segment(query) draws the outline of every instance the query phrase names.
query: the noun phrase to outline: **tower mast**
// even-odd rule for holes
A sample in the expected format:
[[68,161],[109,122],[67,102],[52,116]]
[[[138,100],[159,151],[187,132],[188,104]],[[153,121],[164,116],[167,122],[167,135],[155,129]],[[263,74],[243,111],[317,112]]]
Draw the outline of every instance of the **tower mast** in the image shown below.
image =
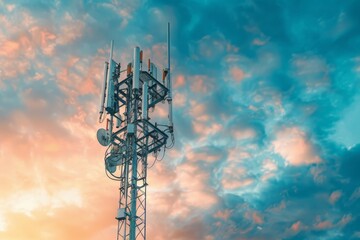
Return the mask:
[[[170,70],[170,24],[168,24],[168,57],[167,68],[164,69],[162,82],[157,78],[157,66],[149,61],[148,71],[143,71],[143,54],[139,47],[134,47],[133,61],[128,64],[126,69],[121,71],[121,65],[113,60],[113,40],[111,44],[109,62],[104,64],[104,79],[101,96],[99,122],[103,122],[106,117],[106,128],[98,130],[97,137],[100,144],[107,147],[105,154],[105,167],[107,176],[113,180],[119,181],[119,203],[117,213],[115,218],[118,222],[117,233],[117,240],[131,240],[146,239],[146,200],[147,172],[148,166],[147,157],[151,152],[157,157],[162,148],[167,148],[167,142],[171,141],[170,146],[174,146],[174,141],[172,117],[172,104]],[[168,125],[152,123],[148,117],[148,110],[166,99],[169,106],[169,121]]]

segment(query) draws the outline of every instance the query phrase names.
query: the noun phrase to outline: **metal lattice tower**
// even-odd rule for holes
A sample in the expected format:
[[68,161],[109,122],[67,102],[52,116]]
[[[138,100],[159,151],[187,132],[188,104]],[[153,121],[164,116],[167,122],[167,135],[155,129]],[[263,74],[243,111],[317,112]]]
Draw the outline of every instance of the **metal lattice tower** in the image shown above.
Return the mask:
[[[102,90],[99,122],[106,120],[106,129],[99,129],[97,135],[98,140],[100,144],[107,147],[105,154],[105,164],[106,174],[112,179],[120,182],[120,188],[119,205],[116,218],[118,222],[117,235],[117,240],[124,239],[134,240],[139,239],[146,239],[146,202],[147,172],[148,167],[147,156],[152,152],[156,157],[161,148],[173,147],[174,142],[172,112],[172,101],[170,71],[170,24],[168,24],[168,58],[167,67],[163,71],[162,81],[157,79],[157,66],[148,60],[148,71],[143,70],[143,55],[138,46],[134,48],[133,61],[127,65],[126,69],[122,71],[120,63],[116,63],[113,59],[113,40],[111,44],[109,62],[105,62],[104,71],[104,80]],[[148,116],[148,111],[159,103],[167,100],[169,112],[167,124],[152,123]],[[167,146],[167,141],[171,139],[171,146]],[[121,75],[126,72],[126,76],[121,80]]]

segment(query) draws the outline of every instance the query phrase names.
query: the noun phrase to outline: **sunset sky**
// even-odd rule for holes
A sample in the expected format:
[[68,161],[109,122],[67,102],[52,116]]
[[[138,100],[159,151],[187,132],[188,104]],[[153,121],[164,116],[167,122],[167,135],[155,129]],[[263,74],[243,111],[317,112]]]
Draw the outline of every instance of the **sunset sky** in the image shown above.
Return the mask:
[[[299,1],[277,0],[118,0],[109,1],[35,0],[12,1],[0,0],[0,240],[94,240],[115,239],[117,223],[115,219],[118,197],[118,183],[107,178],[104,171],[104,148],[96,141],[96,130],[104,126],[97,122],[104,61],[108,59],[110,40],[115,40],[114,59],[124,66],[131,60],[133,46],[139,46],[159,67],[166,64],[166,23],[171,22],[172,46],[172,73],[176,146],[167,152],[164,159],[149,170],[147,236],[148,240],[333,239],[360,239],[360,1],[353,0]],[[153,114],[166,123],[166,108],[159,106]]]

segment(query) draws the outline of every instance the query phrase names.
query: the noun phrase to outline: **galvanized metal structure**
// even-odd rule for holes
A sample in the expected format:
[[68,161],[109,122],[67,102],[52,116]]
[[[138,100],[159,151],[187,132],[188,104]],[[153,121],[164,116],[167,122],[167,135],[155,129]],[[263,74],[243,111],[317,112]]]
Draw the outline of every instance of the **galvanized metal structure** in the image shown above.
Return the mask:
[[[162,81],[157,78],[157,67],[148,59],[148,69],[143,71],[143,54],[139,47],[134,47],[133,61],[128,64],[126,70],[121,70],[121,65],[113,60],[113,40],[111,45],[109,61],[104,64],[104,78],[101,97],[99,122],[106,122],[106,129],[98,129],[97,137],[100,144],[107,147],[105,154],[105,164],[106,174],[112,179],[120,182],[119,206],[115,217],[118,222],[117,235],[117,240],[124,239],[134,240],[139,239],[146,239],[146,190],[147,186],[148,154],[153,153],[156,157],[162,148],[171,148],[174,144],[173,124],[172,115],[172,98],[170,72],[170,24],[168,24],[168,35],[167,39],[168,47],[167,66],[163,71]],[[148,115],[148,111],[159,103],[164,101],[168,102],[168,124],[160,124],[151,122]],[[125,78],[120,77],[126,73]],[[170,146],[167,145],[170,141]]]

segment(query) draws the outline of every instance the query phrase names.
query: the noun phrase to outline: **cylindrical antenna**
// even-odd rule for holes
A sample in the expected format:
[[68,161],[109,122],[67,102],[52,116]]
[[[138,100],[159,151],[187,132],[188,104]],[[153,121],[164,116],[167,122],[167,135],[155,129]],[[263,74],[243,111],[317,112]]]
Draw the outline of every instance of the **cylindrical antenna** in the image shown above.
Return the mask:
[[143,86],[142,103],[142,119],[147,120],[148,118],[148,83],[145,81],[144,80]]
[[168,89],[168,98],[171,99],[172,99],[172,94],[170,72],[171,72],[170,69],[170,23],[168,23],[167,30],[167,58],[168,56],[167,77],[166,86]]
[[101,121],[102,115],[104,111],[104,107],[106,94],[105,92],[106,90],[107,80],[108,66],[108,62],[105,62],[104,65],[104,78],[102,84],[101,90],[100,107],[99,112],[100,114],[99,121]]
[[115,70],[115,63],[112,58],[113,58],[113,48],[114,42],[112,39],[111,43],[109,59],[109,64],[107,78],[107,94],[106,109],[109,113],[113,114],[114,102],[115,101],[114,96],[114,90],[113,73]]
[[142,71],[143,61],[143,52],[141,49],[140,54],[140,71]]
[[143,61],[143,51],[141,49],[140,54],[140,63],[144,62]]
[[167,53],[168,57],[167,55],[168,59],[168,70],[170,74],[170,22],[168,22],[167,33]]
[[140,49],[139,47],[135,47],[134,50],[134,56],[133,58],[134,62],[133,79],[133,89],[139,89],[139,84],[140,66]]
[[154,76],[154,63],[151,62],[150,65],[150,71],[149,72],[151,76]]
[[167,71],[168,69],[167,78],[167,82],[166,86],[168,89],[168,99],[167,97],[168,103],[169,125],[169,129],[172,134],[173,130],[173,116],[172,111],[173,113],[172,106],[172,85],[170,75],[171,77],[170,62],[170,23],[168,23],[167,30],[167,48],[168,62],[168,66]]

